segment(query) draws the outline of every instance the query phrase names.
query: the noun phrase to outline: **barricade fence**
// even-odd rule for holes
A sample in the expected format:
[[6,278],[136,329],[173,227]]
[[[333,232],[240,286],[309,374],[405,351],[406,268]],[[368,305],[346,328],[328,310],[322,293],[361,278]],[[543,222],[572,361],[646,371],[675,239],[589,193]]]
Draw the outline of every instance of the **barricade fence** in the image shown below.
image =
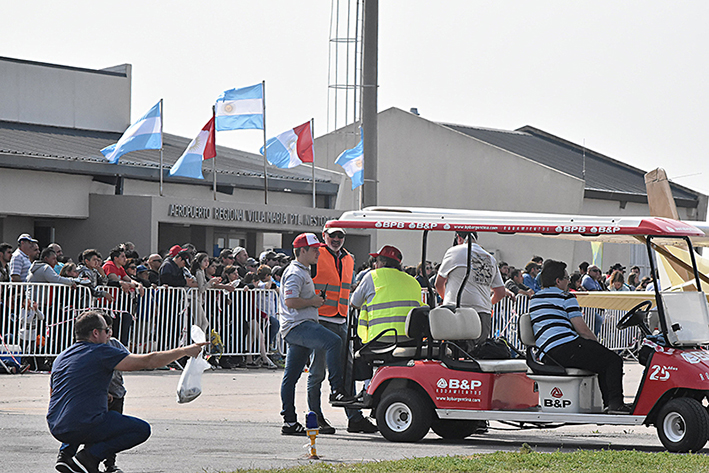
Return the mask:
[[[105,298],[94,299],[87,287],[36,283],[0,283],[0,353],[10,353],[33,357],[54,357],[73,343],[74,319],[82,312],[91,309],[102,309],[113,317],[113,336],[122,341],[132,353],[140,354],[158,350],[167,350],[191,343],[190,326],[195,324],[216,332],[221,339],[223,347],[222,355],[229,356],[258,355],[262,353],[285,352],[283,342],[276,336],[278,311],[277,292],[269,289],[239,290],[232,292],[213,290],[200,291],[194,288],[159,287],[145,290],[142,296],[136,292],[127,293],[116,287],[99,288],[113,296],[113,302]],[[641,332],[635,327],[620,331],[614,327],[625,312],[599,309],[583,308],[585,321],[605,347],[622,352],[630,352],[636,345]],[[524,349],[517,336],[517,318],[528,311],[529,299],[521,294],[513,299],[507,297],[495,305],[492,312],[492,336],[503,337],[512,345],[520,350]]]
[[74,319],[83,312],[92,309],[101,309],[113,318],[113,336],[118,339],[133,353],[140,354],[158,350],[167,350],[191,343],[190,327],[193,323],[207,328],[207,332],[216,331],[222,343],[219,353],[226,356],[255,355],[276,351],[283,352],[280,340],[270,347],[269,335],[276,328],[277,312],[277,292],[269,289],[239,290],[230,293],[220,290],[199,291],[195,288],[159,287],[145,290],[142,296],[136,292],[127,293],[117,287],[98,287],[113,297],[113,301],[103,298],[94,298],[87,287],[32,283],[0,283],[0,353],[10,353],[33,357],[55,357],[73,343]]

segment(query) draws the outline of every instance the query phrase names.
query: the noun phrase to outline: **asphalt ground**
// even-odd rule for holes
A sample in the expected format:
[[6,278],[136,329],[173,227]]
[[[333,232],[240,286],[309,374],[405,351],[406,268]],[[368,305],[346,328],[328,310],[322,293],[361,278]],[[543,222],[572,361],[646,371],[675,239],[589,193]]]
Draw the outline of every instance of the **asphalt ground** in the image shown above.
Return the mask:
[[[155,472],[186,473],[230,471],[240,468],[279,468],[307,464],[307,438],[282,436],[279,393],[282,371],[235,369],[204,372],[203,394],[189,404],[176,403],[176,389],[180,371],[155,371],[124,374],[127,393],[124,413],[146,419],[152,426],[152,436],[146,443],[119,454],[117,464],[126,472]],[[609,449],[655,451],[664,450],[654,428],[585,425],[550,429],[518,430],[494,421],[488,434],[472,436],[460,441],[445,441],[431,432],[417,444],[390,443],[378,434],[351,434],[346,432],[346,418],[342,409],[331,407],[324,401],[324,412],[338,432],[333,435],[320,435],[316,443],[321,462],[346,463],[444,455],[466,455],[499,451],[517,451],[524,442],[537,451],[573,451],[579,449]],[[59,444],[49,433],[45,419],[49,396],[49,374],[28,373],[23,375],[0,375],[0,463],[3,473],[53,472]],[[640,364],[626,362],[624,383],[627,402],[635,394],[642,372]],[[301,421],[307,406],[305,398],[305,375],[298,384],[296,403]],[[323,400],[328,393],[324,387]]]

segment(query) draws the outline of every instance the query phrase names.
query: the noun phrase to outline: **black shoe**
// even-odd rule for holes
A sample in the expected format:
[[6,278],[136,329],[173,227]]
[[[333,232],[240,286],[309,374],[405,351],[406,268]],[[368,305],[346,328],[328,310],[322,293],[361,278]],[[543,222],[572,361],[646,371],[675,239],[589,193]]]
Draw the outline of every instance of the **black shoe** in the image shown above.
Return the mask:
[[105,466],[104,473],[123,473],[123,471],[114,464],[115,465]]
[[327,419],[322,416],[318,416],[317,420],[318,420],[319,433],[322,434],[335,434],[337,430],[333,427],[331,425],[327,420]]
[[78,467],[73,460],[71,455],[63,452],[61,449],[57,457],[57,461],[55,467],[56,470],[62,473],[80,473],[81,471]]
[[305,429],[299,422],[294,423],[296,424],[291,425],[285,424],[282,426],[281,433],[283,435],[304,436],[308,435]]
[[632,413],[633,409],[632,405],[628,404],[621,404],[621,405],[613,407],[609,407],[607,411],[608,414],[615,415],[628,415]]
[[355,399],[353,396],[346,394],[341,388],[334,391],[330,394],[329,399],[330,403],[336,402],[341,403],[351,403],[355,401]]
[[350,420],[348,423],[347,432],[354,433],[374,433],[378,432],[378,427],[371,422],[368,418],[362,417],[361,419],[354,421]]
[[77,472],[82,473],[100,473],[98,467],[99,463],[99,459],[90,454],[86,449],[81,449],[73,458],[73,460],[77,467],[78,467]]
[[478,423],[476,429],[471,433],[476,434],[484,434],[488,432],[489,423],[485,420],[481,421],[473,421]]

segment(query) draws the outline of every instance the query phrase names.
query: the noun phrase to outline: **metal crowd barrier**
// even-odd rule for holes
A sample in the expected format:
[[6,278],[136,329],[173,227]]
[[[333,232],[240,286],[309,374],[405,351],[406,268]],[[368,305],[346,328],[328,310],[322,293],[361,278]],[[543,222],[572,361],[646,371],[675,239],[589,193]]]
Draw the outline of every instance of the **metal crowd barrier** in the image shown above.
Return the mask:
[[[27,357],[54,357],[73,343],[73,322],[75,317],[83,311],[94,308],[103,309],[114,318],[113,336],[121,340],[131,352],[138,354],[170,349],[191,343],[190,326],[206,319],[209,331],[214,330],[220,336],[223,346],[222,355],[229,356],[257,355],[277,351],[284,354],[284,345],[279,336],[274,346],[269,346],[270,316],[278,317],[277,293],[273,290],[237,290],[231,293],[221,290],[207,290],[200,293],[196,288],[160,287],[146,290],[142,296],[135,292],[127,293],[116,287],[100,287],[115,298],[111,303],[106,298],[94,299],[87,287],[31,283],[0,283],[0,360],[11,358],[15,353]],[[597,333],[600,342],[609,349],[632,355],[641,335],[636,327],[620,331],[614,327],[624,312],[599,309],[583,308],[584,317],[589,327]],[[521,294],[514,299],[505,298],[493,307],[491,335],[503,338],[520,350],[524,348],[518,338],[517,329],[518,316],[528,311],[529,299]],[[597,332],[595,326],[597,321],[603,322]]]
[[111,294],[114,299],[111,303],[106,298],[94,299],[87,287],[31,283],[0,283],[0,361],[23,357],[55,357],[73,343],[73,320],[82,312],[91,309],[102,309],[113,317],[113,336],[122,341],[132,353],[144,353],[175,348],[191,342],[190,326],[206,317],[209,332],[215,330],[224,345],[220,353],[225,356],[258,355],[262,352],[284,351],[280,338],[273,348],[268,346],[270,325],[269,315],[277,316],[277,292],[269,289],[237,290],[231,293],[220,290],[207,290],[201,293],[195,288],[159,287],[145,290],[143,296],[135,292],[127,293],[116,287],[99,287],[104,291]]

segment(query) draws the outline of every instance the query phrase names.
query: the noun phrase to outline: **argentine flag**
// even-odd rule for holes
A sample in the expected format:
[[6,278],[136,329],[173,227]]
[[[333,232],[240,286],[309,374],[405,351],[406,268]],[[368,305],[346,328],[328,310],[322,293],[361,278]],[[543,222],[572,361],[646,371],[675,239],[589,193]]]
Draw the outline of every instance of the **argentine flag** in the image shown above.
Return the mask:
[[170,171],[170,176],[176,176],[189,177],[199,179],[204,179],[202,172],[202,161],[216,157],[215,141],[214,136],[215,131],[214,124],[215,120],[213,116],[196,137],[192,140],[180,158],[175,162]]
[[[310,121],[268,140],[266,144],[267,158],[269,163],[279,168],[293,168],[305,163],[313,163],[313,142]],[[264,154],[264,149],[262,146],[259,153]]]
[[264,129],[263,112],[263,84],[258,84],[253,86],[236,89],[227,90],[220,95],[216,102],[216,130],[219,131],[245,129]]
[[363,132],[360,130],[360,141],[354,148],[346,150],[339,155],[335,162],[337,164],[343,167],[347,175],[351,178],[353,190],[362,185],[364,180],[363,175]]
[[127,129],[117,143],[110,145],[100,151],[107,159],[110,163],[117,164],[121,156],[133,151],[151,149],[162,149],[161,112],[161,100],[153,107],[141,118]]

